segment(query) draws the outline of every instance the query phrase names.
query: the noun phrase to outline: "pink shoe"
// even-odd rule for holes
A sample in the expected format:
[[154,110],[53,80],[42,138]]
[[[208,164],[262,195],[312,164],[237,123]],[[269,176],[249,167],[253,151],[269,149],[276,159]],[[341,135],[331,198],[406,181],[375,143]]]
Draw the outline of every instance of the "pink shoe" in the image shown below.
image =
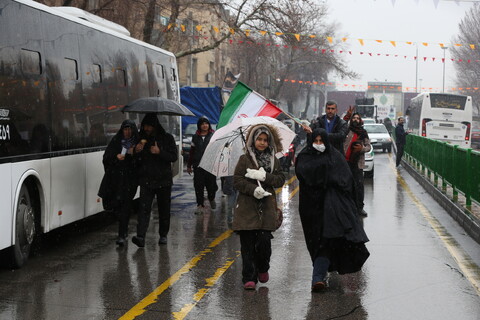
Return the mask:
[[247,290],[255,290],[256,286],[256,283],[252,281],[249,281],[244,284],[244,289]]
[[269,273],[267,272],[263,272],[265,273],[259,273],[258,275],[258,279],[261,283],[265,283],[268,282],[269,278]]

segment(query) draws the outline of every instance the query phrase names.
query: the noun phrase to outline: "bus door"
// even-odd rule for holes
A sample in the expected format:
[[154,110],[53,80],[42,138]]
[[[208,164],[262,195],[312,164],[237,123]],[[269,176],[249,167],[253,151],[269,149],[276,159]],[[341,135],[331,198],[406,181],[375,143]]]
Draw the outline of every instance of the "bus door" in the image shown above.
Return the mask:
[[[84,200],[85,194],[85,155],[82,150],[85,145],[86,128],[82,84],[81,62],[79,52],[78,34],[85,31],[78,25],[73,24],[56,15],[44,20],[45,50],[47,58],[47,68],[50,109],[52,132],[52,145],[53,155],[51,159],[51,194],[50,227],[55,228],[83,218],[85,210]],[[60,181],[69,181],[72,183],[56,183]]]

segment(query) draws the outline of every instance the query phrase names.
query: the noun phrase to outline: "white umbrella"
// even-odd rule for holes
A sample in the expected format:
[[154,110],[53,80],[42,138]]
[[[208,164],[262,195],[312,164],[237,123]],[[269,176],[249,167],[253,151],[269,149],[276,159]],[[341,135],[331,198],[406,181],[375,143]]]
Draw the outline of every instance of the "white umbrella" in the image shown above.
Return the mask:
[[[267,124],[276,128],[282,140],[282,144],[283,150],[276,150],[279,151],[288,150],[290,144],[294,139],[296,134],[283,123],[273,118],[264,116],[259,117],[239,118],[219,129],[215,132],[206,148],[199,166],[211,173],[219,177],[226,176],[232,176],[239,158],[244,153],[245,137],[250,127],[259,124]],[[281,155],[279,152],[276,156]]]

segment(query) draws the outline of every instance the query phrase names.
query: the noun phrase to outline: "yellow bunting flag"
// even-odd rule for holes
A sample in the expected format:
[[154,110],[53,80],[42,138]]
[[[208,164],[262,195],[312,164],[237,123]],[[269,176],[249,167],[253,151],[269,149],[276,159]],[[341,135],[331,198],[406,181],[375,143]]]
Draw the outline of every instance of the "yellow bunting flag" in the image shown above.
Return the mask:
[[247,37],[251,35],[250,34],[251,30],[245,30],[245,34]]
[[172,24],[168,24],[167,29],[168,31],[172,26]]
[[275,35],[280,36],[284,34],[281,32],[275,32]]
[[185,25],[181,25],[181,31],[184,32],[186,31],[186,29]]
[[201,31],[202,27],[201,25],[197,25],[196,28],[197,31]]
[[230,28],[229,30],[232,35],[236,33],[235,32],[233,28]]
[[267,32],[268,31],[259,31],[262,36],[264,36]]
[[473,50],[475,50],[475,45],[473,44],[469,44],[470,48]]
[[364,40],[362,39],[358,39],[359,43],[363,46],[364,44]]
[[300,42],[300,34],[294,34],[294,35],[298,42],[299,40]]
[[329,43],[333,43],[333,38],[331,37],[327,37],[327,39]]
[[342,38],[342,41],[345,42],[349,39],[346,38]]
[[219,33],[219,28],[214,26],[213,29],[216,33]]
[[421,43],[425,46],[428,46],[428,43],[425,42]]
[[395,47],[396,47],[396,41],[390,41],[391,44]]

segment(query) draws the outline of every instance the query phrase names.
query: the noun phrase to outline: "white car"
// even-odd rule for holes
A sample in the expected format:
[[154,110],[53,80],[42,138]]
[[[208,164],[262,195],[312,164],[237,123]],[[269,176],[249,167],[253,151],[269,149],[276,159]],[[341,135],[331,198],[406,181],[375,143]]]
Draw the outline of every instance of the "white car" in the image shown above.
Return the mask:
[[363,127],[367,132],[373,149],[382,149],[384,153],[387,151],[390,153],[392,149],[392,140],[390,135],[386,128],[384,124],[367,124]]
[[363,169],[364,177],[373,178],[374,174],[374,155],[373,146],[370,151],[370,152],[365,153],[365,168]]
[[372,118],[366,118],[362,119],[363,123],[366,124],[374,124],[376,123],[374,119]]

